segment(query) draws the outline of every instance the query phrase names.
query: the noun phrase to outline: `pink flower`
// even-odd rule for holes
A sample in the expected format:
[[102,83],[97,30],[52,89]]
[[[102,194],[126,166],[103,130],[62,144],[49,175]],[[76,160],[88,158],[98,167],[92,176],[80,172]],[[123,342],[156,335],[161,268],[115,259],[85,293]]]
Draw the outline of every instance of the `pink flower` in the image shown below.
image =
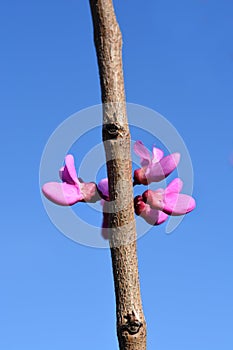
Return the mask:
[[136,215],[138,215],[142,217],[148,224],[153,225],[157,225],[161,224],[166,221],[166,220],[168,217],[168,215],[159,210],[155,209],[153,209],[147,204],[143,201],[143,197],[139,195],[134,198],[134,206]]
[[152,225],[158,225],[166,221],[169,215],[175,216],[180,215],[186,214],[194,209],[196,205],[194,200],[191,196],[184,194],[180,194],[183,185],[182,181],[178,178],[176,178],[168,185],[166,189],[159,189],[155,191],[149,190],[145,191],[142,196],[135,197],[134,201],[135,213],[145,219],[146,222]]
[[148,205],[153,209],[159,210],[167,214],[174,216],[183,215],[188,213],[192,211],[196,206],[195,201],[191,196],[185,194],[181,194],[180,192],[183,186],[183,182],[178,178],[176,178],[168,185],[166,189],[159,189],[155,191],[149,190],[145,191],[142,196],[144,202]]
[[136,141],[134,145],[134,151],[140,158],[140,163],[142,167],[134,171],[134,185],[138,184],[142,184],[146,185],[152,182],[158,182],[162,180],[168,176],[177,166],[180,160],[180,153],[175,153],[171,154],[163,158],[163,151],[153,146],[152,153],[152,157],[148,150],[141,141]]
[[60,169],[59,173],[62,183],[54,182],[50,182],[43,185],[42,191],[46,198],[55,203],[61,205],[65,206],[69,206],[81,201],[84,202],[94,202],[100,199],[98,195],[97,188],[95,183],[86,183],[82,181],[82,179],[78,178],[75,168],[74,161],[74,157],[70,154],[65,157],[65,166]]

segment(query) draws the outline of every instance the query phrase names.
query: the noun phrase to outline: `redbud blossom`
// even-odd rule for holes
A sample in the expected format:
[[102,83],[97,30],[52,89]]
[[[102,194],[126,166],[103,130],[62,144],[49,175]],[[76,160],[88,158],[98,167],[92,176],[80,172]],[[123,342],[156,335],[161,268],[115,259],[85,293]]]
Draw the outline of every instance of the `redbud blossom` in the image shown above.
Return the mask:
[[175,153],[171,154],[163,158],[163,151],[153,146],[152,153],[152,157],[148,150],[141,141],[136,141],[134,145],[134,151],[140,158],[140,163],[142,167],[134,171],[134,184],[142,184],[146,185],[152,182],[158,182],[162,180],[168,176],[177,166],[180,160],[180,153]]
[[100,199],[97,190],[96,184],[92,182],[90,183],[85,183],[82,179],[78,178],[75,168],[73,156],[70,154],[65,157],[65,166],[60,169],[59,173],[62,183],[57,182],[53,182],[45,183],[42,188],[42,191],[45,197],[56,204],[64,206],[69,206],[81,201],[84,202],[95,202]]
[[154,191],[150,190],[145,191],[142,196],[144,202],[148,204],[152,209],[156,209],[162,211],[167,214],[174,216],[183,215],[188,213],[192,211],[196,206],[195,201],[191,196],[185,194],[181,194],[180,192],[183,186],[183,182],[178,178],[176,178],[168,185],[166,189],[159,189]]

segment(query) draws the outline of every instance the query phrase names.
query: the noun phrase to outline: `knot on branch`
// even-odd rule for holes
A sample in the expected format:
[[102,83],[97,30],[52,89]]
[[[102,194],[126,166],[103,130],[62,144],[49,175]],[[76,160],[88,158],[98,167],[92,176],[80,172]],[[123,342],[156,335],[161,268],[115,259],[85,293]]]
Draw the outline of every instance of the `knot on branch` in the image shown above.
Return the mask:
[[139,321],[135,315],[134,311],[131,312],[133,313],[129,313],[125,316],[123,317],[126,319],[126,323],[125,324],[121,326],[121,331],[127,331],[130,335],[134,335],[138,333],[140,329],[143,325],[142,322]]
[[104,140],[108,140],[115,139],[119,136],[121,129],[121,127],[115,123],[107,123],[109,124],[104,124],[103,128],[103,132]]

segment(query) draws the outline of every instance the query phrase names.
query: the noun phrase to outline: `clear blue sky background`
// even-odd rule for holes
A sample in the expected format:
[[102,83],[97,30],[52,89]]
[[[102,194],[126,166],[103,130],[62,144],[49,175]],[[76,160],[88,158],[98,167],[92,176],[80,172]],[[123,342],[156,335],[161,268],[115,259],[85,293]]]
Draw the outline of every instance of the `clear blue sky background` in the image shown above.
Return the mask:
[[[40,157],[49,136],[64,119],[75,112],[100,102],[100,92],[96,60],[92,37],[92,24],[87,0],[9,1],[1,2],[0,19],[0,39],[1,45],[0,68],[1,162],[1,233],[0,256],[0,348],[6,350],[29,350],[118,349],[115,331],[115,304],[109,251],[81,246],[62,235],[51,223],[42,205],[38,183]],[[163,226],[153,229],[137,242],[143,302],[148,325],[148,350],[172,350],[233,350],[233,302],[232,263],[233,229],[232,225],[233,167],[230,162],[233,150],[233,2],[229,0],[197,0],[163,1],[115,0],[115,7],[124,38],[124,65],[127,100],[155,109],[165,116],[177,129],[184,139],[192,158],[195,176],[194,194],[198,205],[196,210],[185,218],[174,234],[166,236]]]

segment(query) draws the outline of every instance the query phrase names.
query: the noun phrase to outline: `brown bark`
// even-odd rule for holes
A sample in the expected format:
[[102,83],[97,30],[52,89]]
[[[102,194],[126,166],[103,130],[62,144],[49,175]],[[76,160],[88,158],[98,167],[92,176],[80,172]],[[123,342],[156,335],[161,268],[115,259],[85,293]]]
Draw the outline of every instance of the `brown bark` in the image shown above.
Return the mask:
[[127,119],[122,64],[122,36],[114,12],[112,0],[89,0],[90,4],[94,28],[94,38],[98,61],[103,107],[103,139],[105,148],[110,196],[108,220],[109,220],[109,239],[112,261],[116,299],[117,331],[120,350],[146,350],[146,324],[142,308],[138,271],[138,265],[136,247],[136,229],[134,216],[131,157],[130,152],[130,136]]

